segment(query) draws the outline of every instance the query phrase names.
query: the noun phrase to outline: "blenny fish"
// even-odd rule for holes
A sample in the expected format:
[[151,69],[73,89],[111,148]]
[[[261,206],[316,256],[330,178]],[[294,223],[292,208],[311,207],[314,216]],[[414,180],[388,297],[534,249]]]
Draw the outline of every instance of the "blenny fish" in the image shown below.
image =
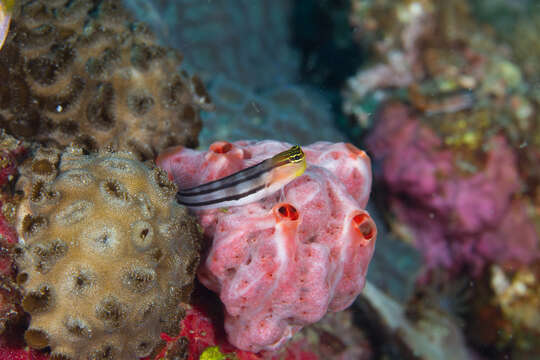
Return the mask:
[[196,209],[208,209],[242,205],[262,199],[282,188],[295,178],[303,174],[306,168],[306,162],[305,155],[300,146],[296,145],[289,149],[259,163],[225,177],[191,188],[179,190],[176,195],[176,199],[181,204]]
[[15,0],[0,0],[0,50],[5,42],[10,25],[11,15],[15,2]]

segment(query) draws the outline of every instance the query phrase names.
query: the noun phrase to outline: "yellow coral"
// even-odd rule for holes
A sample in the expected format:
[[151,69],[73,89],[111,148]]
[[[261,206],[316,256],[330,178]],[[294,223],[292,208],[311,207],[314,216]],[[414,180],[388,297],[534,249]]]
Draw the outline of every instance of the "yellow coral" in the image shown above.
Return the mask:
[[493,265],[491,283],[495,296],[495,301],[501,308],[506,317],[523,326],[536,331],[540,331],[540,284],[534,272],[527,268],[521,269],[511,277],[506,274],[499,266]]
[[229,354],[223,354],[220,350],[218,346],[213,346],[206,348],[202,353],[199,360],[231,360],[236,359],[236,356],[232,355],[233,356],[229,356]]
[[60,157],[56,151],[43,150],[22,168],[23,175],[19,184],[24,188],[26,196],[18,211],[18,229],[23,241],[23,253],[18,260],[20,272],[17,279],[24,289],[23,308],[32,315],[30,326],[25,335],[26,342],[33,348],[51,347],[53,357],[65,359],[133,359],[148,356],[157,346],[160,332],[176,333],[179,322],[179,303],[187,301],[191,292],[195,272],[198,262],[198,233],[195,221],[174,199],[176,188],[162,170],[142,164],[129,154],[82,155],[77,149],[71,149]]

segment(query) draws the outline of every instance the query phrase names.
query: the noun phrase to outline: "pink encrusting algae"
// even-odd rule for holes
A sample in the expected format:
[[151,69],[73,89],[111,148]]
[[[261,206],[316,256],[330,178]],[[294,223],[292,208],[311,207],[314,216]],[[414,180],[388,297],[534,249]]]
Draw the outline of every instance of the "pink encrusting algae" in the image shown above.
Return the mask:
[[[211,243],[198,273],[199,280],[208,288],[218,293],[225,307],[225,328],[231,343],[241,349],[255,352],[277,349],[305,325],[318,321],[326,312],[343,310],[353,302],[364,286],[367,269],[375,246],[376,226],[364,208],[368,200],[371,183],[370,161],[365,153],[350,144],[319,142],[303,148],[308,166],[304,174],[290,182],[281,190],[259,201],[235,207],[196,211],[206,237]],[[181,189],[215,180],[259,162],[289,148],[290,144],[274,141],[240,141],[236,143],[218,142],[211,145],[207,153],[184,148],[177,148],[158,157],[158,165],[166,170]]]
[[408,107],[402,104],[389,103],[378,114],[379,122],[367,140],[367,146],[382,164],[379,176],[386,189],[386,194],[391,208],[400,220],[409,226],[413,234],[413,242],[423,254],[427,270],[441,267],[454,272],[467,268],[475,275],[479,275],[488,263],[507,264],[529,264],[540,257],[539,239],[527,209],[527,203],[519,194],[522,185],[519,174],[516,154],[503,136],[496,135],[484,144],[483,156],[477,156],[479,164],[469,170],[460,168],[459,154],[445,146],[443,139],[416,117]]

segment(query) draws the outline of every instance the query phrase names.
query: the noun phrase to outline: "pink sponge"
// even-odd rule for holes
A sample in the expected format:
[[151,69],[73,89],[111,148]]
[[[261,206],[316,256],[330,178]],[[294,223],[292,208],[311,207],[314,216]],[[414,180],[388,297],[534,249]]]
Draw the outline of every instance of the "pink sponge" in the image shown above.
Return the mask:
[[[364,209],[368,199],[371,183],[370,161],[366,154],[350,144],[320,142],[303,148],[308,164],[305,173],[285,186],[283,190],[260,201],[227,209],[199,210],[197,214],[207,236],[212,242],[198,274],[199,279],[205,286],[219,294],[226,311],[225,327],[231,343],[241,349],[255,352],[276,349],[306,324],[316,322],[328,311],[340,311],[351,304],[363,288],[368,265],[375,247],[376,227],[369,215]],[[289,144],[272,141],[252,142],[240,141],[233,144],[225,142],[214,143],[206,153],[178,147],[158,157],[158,165],[167,170],[181,189],[220,178],[261,161],[289,148]]]

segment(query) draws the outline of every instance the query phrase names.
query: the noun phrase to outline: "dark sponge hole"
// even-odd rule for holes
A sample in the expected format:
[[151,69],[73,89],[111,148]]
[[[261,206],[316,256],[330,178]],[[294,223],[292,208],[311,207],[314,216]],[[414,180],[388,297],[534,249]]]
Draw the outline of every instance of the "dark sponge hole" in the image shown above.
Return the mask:
[[210,150],[215,153],[220,154],[228,153],[232,148],[232,144],[228,142],[222,141],[218,141],[220,142],[216,142],[210,145]]
[[278,209],[279,214],[283,217],[292,220],[296,220],[300,217],[299,216],[298,212],[295,207],[290,204],[282,204]]
[[354,225],[356,228],[362,235],[366,240],[369,240],[374,236],[375,230],[373,222],[369,217],[368,215],[364,214],[359,214],[354,217],[353,220]]

